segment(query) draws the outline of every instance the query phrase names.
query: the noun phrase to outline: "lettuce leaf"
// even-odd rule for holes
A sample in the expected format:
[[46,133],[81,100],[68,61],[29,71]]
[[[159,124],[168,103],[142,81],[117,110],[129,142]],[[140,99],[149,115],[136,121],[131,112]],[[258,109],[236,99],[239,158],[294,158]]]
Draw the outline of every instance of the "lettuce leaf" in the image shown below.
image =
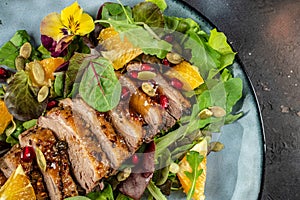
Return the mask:
[[7,87],[6,92],[4,99],[6,105],[9,111],[14,117],[15,118],[21,121],[27,121],[33,119],[37,119],[44,111],[46,109],[47,101],[44,101],[40,103],[37,101],[37,97],[34,94],[30,85],[30,81],[29,76],[26,72],[22,70],[23,71],[18,71],[14,76],[13,80],[9,83]]
[[6,65],[6,66],[10,68],[15,69],[15,60],[16,58],[19,54],[19,50],[22,45],[26,42],[30,42],[30,38],[28,34],[25,30],[20,30],[15,33],[15,34],[11,39],[0,48],[0,64]]

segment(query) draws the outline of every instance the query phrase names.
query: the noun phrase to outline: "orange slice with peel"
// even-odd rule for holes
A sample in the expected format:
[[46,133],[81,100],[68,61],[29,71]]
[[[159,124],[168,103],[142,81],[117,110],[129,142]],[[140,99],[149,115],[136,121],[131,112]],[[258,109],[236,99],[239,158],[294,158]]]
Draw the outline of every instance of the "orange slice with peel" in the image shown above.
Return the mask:
[[102,53],[103,56],[111,61],[113,65],[115,70],[121,69],[123,66],[141,54],[142,54],[142,50],[139,48],[133,46],[128,40],[129,39],[123,38],[121,39],[118,33],[118,32],[115,31],[113,27],[109,27],[107,28],[102,30],[99,35],[98,40],[99,38],[100,44],[106,49]]
[[0,119],[0,135],[3,134],[8,125],[10,124],[13,119],[13,117],[9,112],[6,106],[4,101],[2,100],[0,100],[0,114],[1,112]]
[[176,78],[180,80],[183,84],[183,89],[189,91],[189,90],[193,90],[201,85],[204,81],[198,70],[198,68],[192,65],[188,62],[186,61],[182,61],[182,62],[176,65],[166,72],[166,75],[171,78]]
[[17,168],[2,187],[1,186],[0,193],[0,199],[11,200],[22,199],[31,200],[35,200],[36,198],[34,190],[32,186],[21,165],[20,164]]
[[57,58],[49,57],[51,58],[47,58],[40,61],[40,63],[42,66],[45,72],[45,79],[47,80],[49,79],[54,80],[54,76],[53,74],[57,68],[65,62],[66,61],[62,58],[58,57]]
[[[204,200],[205,198],[204,191],[206,179],[206,165],[207,143],[206,138],[199,143],[194,146],[191,150],[192,151],[196,151],[200,153],[200,154],[204,156],[204,158],[200,164],[199,169],[203,169],[203,170],[202,174],[198,177],[196,184],[195,191],[193,195],[193,199],[198,200]],[[187,177],[185,173],[186,171],[191,172],[192,170],[185,156],[180,162],[179,165],[179,170],[177,174],[177,176],[182,186],[183,190],[187,195],[192,185],[192,184],[191,180]]]

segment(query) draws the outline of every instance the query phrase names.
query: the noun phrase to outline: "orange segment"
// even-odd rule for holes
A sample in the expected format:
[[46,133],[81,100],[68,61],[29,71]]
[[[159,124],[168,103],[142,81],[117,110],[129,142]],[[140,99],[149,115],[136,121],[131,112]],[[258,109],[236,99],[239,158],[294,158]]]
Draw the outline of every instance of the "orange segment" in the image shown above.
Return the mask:
[[1,186],[0,193],[0,199],[11,200],[22,199],[31,200],[35,200],[36,198],[33,187],[32,186],[29,179],[27,178],[21,165],[20,164],[17,168],[2,187]]
[[[203,161],[200,164],[199,169],[203,169],[203,170],[202,174],[198,177],[196,184],[195,193],[194,191],[193,198],[195,200],[203,200],[205,199],[204,190],[206,179],[206,163],[207,145],[207,141],[204,139],[199,143],[194,146],[191,150],[192,151],[196,151],[203,155],[204,157]],[[177,176],[182,186],[185,193],[187,194],[189,191],[192,184],[190,180],[187,176],[186,177],[185,171],[192,172],[192,170],[185,156],[180,162],[179,165],[179,171],[177,174]]]
[[4,101],[0,100],[0,114],[1,112],[0,119],[0,135],[4,132],[8,125],[10,124],[13,119],[13,117],[9,112],[6,106]]
[[142,53],[142,50],[133,46],[126,38],[121,39],[118,33],[112,28],[114,27],[108,27],[110,28],[103,29],[100,33],[99,37],[98,38],[100,42],[100,44],[104,47],[106,51],[103,51],[102,54],[105,58],[109,59],[113,64],[115,70],[117,70],[121,68],[127,63]]
[[42,66],[45,72],[45,79],[47,80],[49,79],[54,80],[54,76],[53,74],[57,68],[65,62],[66,61],[62,58],[57,57],[57,58],[50,57],[50,58],[43,59],[40,63]]
[[179,79],[183,84],[183,89],[186,90],[192,90],[196,88],[201,85],[204,81],[202,77],[198,71],[197,67],[196,67],[192,65],[188,62],[186,61],[182,61],[182,62],[173,67],[172,68],[172,69],[166,72],[166,75],[170,77]]

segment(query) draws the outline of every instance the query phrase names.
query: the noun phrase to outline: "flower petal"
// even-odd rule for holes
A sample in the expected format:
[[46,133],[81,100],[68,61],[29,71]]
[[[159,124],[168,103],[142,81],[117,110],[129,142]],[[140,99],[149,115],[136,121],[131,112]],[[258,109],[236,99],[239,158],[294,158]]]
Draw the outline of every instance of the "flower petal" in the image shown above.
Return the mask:
[[73,4],[67,7],[61,11],[61,20],[64,26],[67,27],[68,30],[72,32],[72,34],[74,34],[77,27],[81,18],[83,10],[76,1]]
[[52,13],[51,13],[45,17],[44,17],[42,21],[41,20],[40,29],[41,35],[45,35],[50,37],[54,39],[56,41],[60,40],[63,36],[64,37],[63,31],[62,31],[64,27],[60,19],[60,14],[55,12],[54,12]]
[[76,32],[75,34],[78,35],[82,36],[87,34],[93,31],[95,27],[95,25],[92,17],[85,13],[83,13],[80,20],[79,24],[79,28]]

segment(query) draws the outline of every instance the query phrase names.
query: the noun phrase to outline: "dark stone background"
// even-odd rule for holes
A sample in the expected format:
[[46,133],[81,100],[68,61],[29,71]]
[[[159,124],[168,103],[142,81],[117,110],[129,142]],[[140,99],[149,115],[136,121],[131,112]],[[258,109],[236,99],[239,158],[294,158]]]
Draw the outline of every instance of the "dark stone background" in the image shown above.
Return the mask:
[[243,63],[256,92],[262,113],[265,131],[266,145],[266,159],[265,174],[261,199],[266,200],[300,200],[300,0],[189,0],[184,0],[201,13],[218,28],[218,30],[224,32]]

